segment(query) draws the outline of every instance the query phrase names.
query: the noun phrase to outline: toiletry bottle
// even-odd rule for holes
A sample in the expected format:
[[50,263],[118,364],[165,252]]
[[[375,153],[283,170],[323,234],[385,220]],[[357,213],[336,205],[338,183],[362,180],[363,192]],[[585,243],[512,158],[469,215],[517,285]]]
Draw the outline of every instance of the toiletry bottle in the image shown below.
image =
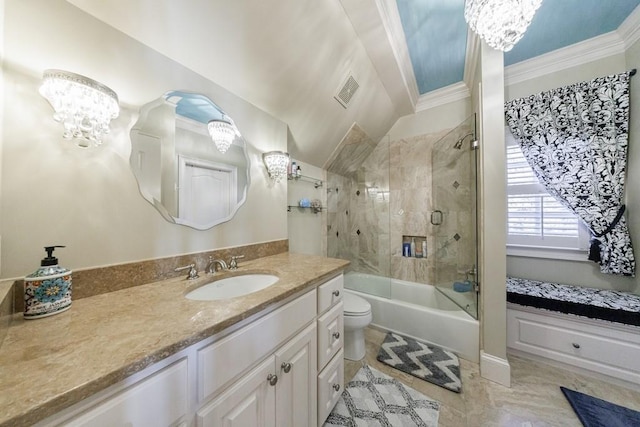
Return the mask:
[[25,319],[33,319],[53,315],[69,309],[71,305],[72,287],[72,271],[59,266],[57,258],[52,255],[55,248],[64,248],[64,246],[49,246],[45,248],[48,256],[41,261],[41,266],[38,270],[24,278],[24,296],[25,306],[23,315]]
[[422,256],[425,258],[427,258],[427,244],[426,239],[422,241]]
[[413,236],[411,240],[411,246],[410,244],[411,250],[410,256],[415,257],[416,253],[416,246],[415,239]]
[[299,177],[300,177],[302,173],[301,168],[298,164],[296,171],[296,176]]
[[296,161],[291,161],[291,177],[295,178],[297,173],[297,165]]

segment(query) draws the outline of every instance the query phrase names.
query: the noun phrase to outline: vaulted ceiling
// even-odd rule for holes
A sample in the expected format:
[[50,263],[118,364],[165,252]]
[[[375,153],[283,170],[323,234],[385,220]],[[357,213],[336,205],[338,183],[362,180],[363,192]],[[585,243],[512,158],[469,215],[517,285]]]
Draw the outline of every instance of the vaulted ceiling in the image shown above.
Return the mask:
[[[464,0],[188,0],[181,1],[158,0],[66,0],[87,13],[222,86],[281,120],[289,126],[288,148],[292,157],[322,167],[355,122],[374,141],[379,141],[400,117],[414,113],[426,107],[423,101],[453,87],[465,88],[468,83],[470,36],[463,16]],[[505,57],[505,66],[524,64],[549,52],[615,31],[636,8],[640,0],[544,0],[525,37]],[[360,87],[346,109],[334,99],[348,76],[353,76]],[[127,101],[127,94],[120,94],[122,100]],[[132,105],[140,101],[130,98]]]

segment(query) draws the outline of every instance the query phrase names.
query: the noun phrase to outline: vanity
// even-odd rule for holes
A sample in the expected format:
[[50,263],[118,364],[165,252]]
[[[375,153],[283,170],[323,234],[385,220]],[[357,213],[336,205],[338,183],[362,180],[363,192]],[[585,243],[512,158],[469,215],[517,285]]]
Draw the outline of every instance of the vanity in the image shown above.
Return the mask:
[[236,298],[213,301],[196,301],[185,298],[186,294],[212,277],[203,277],[190,281],[182,277],[143,285],[74,301],[70,311],[44,319],[25,321],[17,313],[0,350],[0,365],[13,367],[0,372],[0,425],[77,426],[147,425],[162,426],[313,426],[322,424],[342,393],[343,373],[342,272],[349,262],[321,257],[284,253],[243,263],[237,273],[224,273],[220,276],[253,272],[275,274],[278,282],[262,290]]

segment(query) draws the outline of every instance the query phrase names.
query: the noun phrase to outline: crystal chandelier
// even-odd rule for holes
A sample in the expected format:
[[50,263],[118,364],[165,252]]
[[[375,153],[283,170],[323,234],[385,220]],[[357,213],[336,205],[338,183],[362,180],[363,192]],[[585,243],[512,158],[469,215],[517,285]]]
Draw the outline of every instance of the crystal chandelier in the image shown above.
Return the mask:
[[543,0],[465,0],[465,19],[471,29],[475,32],[491,47],[507,52],[521,39]]
[[289,154],[281,151],[270,151],[272,152],[262,153],[263,161],[266,167],[270,177],[276,182],[278,182],[287,175],[287,171],[289,162]]
[[81,147],[97,146],[101,144],[103,135],[108,134],[110,121],[118,116],[119,112],[118,98],[116,93],[105,85],[84,76],[65,71],[51,69],[44,71],[42,84],[39,90],[40,94],[49,101],[55,112],[53,116],[54,120],[63,123],[64,128],[63,137],[67,139],[75,138],[77,143]]
[[212,120],[207,123],[208,131],[219,152],[223,154],[227,151],[233,142],[236,134],[235,128],[232,123],[222,120]]

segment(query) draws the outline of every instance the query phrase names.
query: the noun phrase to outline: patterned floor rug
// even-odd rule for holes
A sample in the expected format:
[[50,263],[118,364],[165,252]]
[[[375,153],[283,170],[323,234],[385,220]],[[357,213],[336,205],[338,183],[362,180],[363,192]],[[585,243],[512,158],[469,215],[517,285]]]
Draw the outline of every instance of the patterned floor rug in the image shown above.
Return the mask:
[[428,345],[407,337],[388,332],[377,356],[377,360],[397,369],[421,379],[435,384],[455,392],[461,392],[460,366],[458,357],[453,353],[434,345]]
[[364,365],[347,385],[333,410],[325,422],[324,427],[343,426],[355,427],[366,426],[408,427],[412,426],[425,427],[437,427],[438,421],[440,404],[383,373],[371,367]]

